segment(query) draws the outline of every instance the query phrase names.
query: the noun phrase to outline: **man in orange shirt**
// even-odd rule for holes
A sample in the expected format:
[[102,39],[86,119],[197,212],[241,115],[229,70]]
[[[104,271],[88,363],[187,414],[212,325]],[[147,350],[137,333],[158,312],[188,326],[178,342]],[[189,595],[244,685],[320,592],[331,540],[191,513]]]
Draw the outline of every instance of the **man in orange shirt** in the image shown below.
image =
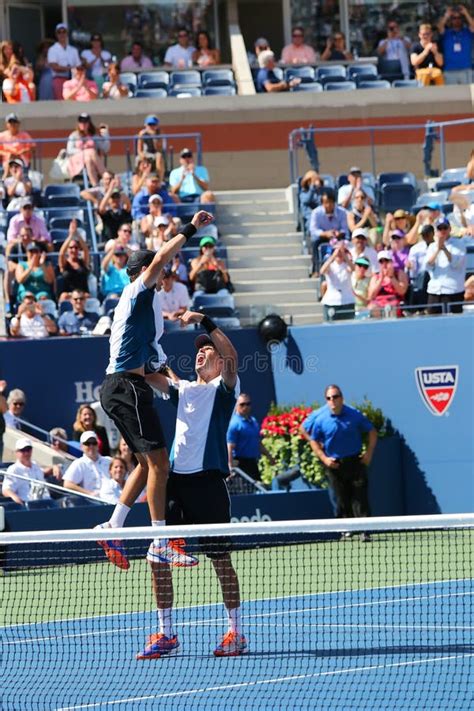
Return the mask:
[[71,70],[72,72],[72,78],[64,83],[63,88],[63,99],[75,101],[90,101],[98,98],[98,88],[95,82],[86,78],[86,71],[84,65],[79,65]]
[[0,133],[0,158],[3,164],[4,174],[6,171],[10,160],[14,158],[21,158],[25,166],[28,167],[31,161],[31,151],[36,146],[29,133],[20,130],[21,123],[19,117],[14,113],[8,113],[5,119],[6,130]]

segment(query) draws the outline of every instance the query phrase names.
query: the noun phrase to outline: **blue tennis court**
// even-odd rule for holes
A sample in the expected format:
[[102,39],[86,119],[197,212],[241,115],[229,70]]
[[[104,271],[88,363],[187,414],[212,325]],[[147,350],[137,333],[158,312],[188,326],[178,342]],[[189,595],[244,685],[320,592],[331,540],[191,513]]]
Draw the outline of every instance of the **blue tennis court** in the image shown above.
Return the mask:
[[[192,606],[176,610],[176,627],[182,647],[176,656],[150,661],[134,660],[147,635],[157,630],[155,611],[92,616],[4,627],[1,632],[7,674],[3,684],[4,709],[130,709],[193,709],[201,711],[212,709],[334,709],[429,709],[471,711],[474,703],[474,622],[471,616],[474,579],[451,579],[442,581],[313,594],[283,596],[244,602],[244,630],[249,642],[249,655],[235,658],[214,658],[211,651],[227,626],[222,604]],[[51,590],[53,596],[66,595],[68,590]]]

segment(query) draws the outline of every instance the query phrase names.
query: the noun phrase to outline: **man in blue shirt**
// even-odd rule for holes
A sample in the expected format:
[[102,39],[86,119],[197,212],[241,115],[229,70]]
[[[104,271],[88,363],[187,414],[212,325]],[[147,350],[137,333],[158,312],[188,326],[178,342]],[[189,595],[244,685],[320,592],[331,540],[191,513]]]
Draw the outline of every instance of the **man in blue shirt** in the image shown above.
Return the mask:
[[[438,27],[443,48],[444,62],[444,76],[446,84],[468,84],[472,82],[472,54],[474,34],[474,20],[464,5],[458,5],[454,7],[448,7],[445,14],[439,22]],[[466,20],[467,27],[463,26]],[[448,21],[450,26],[446,28]]]
[[169,181],[171,193],[182,202],[189,203],[210,203],[215,201],[214,195],[209,190],[209,174],[206,168],[202,165],[195,165],[192,151],[188,148],[184,148],[180,154],[180,167],[172,170],[169,177]]
[[66,311],[60,316],[58,321],[59,333],[61,336],[82,335],[91,334],[99,319],[98,313],[86,312],[85,308],[86,296],[84,292],[80,290],[74,290],[71,296],[72,310]]
[[134,220],[138,220],[149,214],[149,201],[151,195],[159,195],[163,203],[163,212],[176,216],[175,202],[180,202],[174,196],[169,194],[166,189],[162,184],[158,175],[155,173],[148,176],[145,187],[138,192],[133,199],[132,206],[132,216]]
[[[329,484],[336,503],[336,517],[344,518],[370,516],[368,497],[368,483],[366,467],[370,464],[377,441],[377,433],[370,421],[359,411],[344,404],[343,395],[338,385],[328,385],[325,391],[326,405],[310,414],[302,424],[300,430],[302,434],[309,442],[314,454],[324,463]],[[362,454],[363,437],[364,433],[368,434],[367,450]],[[363,540],[368,540],[368,535],[364,534]]]
[[348,239],[349,231],[347,221],[347,213],[345,209],[336,205],[336,197],[334,191],[330,189],[326,189],[323,193],[321,199],[321,205],[314,209],[311,214],[309,227],[313,250],[313,271],[318,271],[320,264],[320,256],[319,249],[321,245],[326,244],[333,238],[343,235],[344,239]]
[[241,393],[238,398],[235,412],[232,417],[227,432],[227,443],[229,462],[229,469],[232,469],[234,459],[238,460],[236,465],[255,480],[260,478],[258,461],[262,452],[273,463],[273,458],[261,441],[260,434],[260,427],[255,417],[251,415],[252,402],[250,396],[245,393]]

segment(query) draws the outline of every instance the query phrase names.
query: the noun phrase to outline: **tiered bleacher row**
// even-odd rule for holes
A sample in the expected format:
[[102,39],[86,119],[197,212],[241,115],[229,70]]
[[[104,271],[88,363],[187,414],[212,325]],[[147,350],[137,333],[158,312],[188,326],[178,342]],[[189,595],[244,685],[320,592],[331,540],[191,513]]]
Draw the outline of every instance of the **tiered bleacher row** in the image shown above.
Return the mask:
[[138,73],[126,72],[120,74],[120,81],[129,87],[129,96],[137,98],[164,98],[168,96],[177,98],[200,96],[232,96],[237,93],[235,79],[232,69],[221,68],[217,69],[209,69],[201,72],[197,70],[175,71],[169,71],[162,70]]

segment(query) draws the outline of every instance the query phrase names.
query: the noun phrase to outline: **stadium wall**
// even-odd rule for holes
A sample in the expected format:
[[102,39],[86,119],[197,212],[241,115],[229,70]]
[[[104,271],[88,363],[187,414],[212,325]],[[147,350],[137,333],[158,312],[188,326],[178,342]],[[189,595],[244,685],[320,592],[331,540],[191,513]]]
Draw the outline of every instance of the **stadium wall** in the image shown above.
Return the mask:
[[[420,319],[403,319],[395,321],[292,328],[288,342],[279,346],[272,354],[276,395],[278,403],[322,402],[326,384],[337,383],[342,388],[347,402],[361,402],[365,396],[389,418],[391,429],[401,436],[402,485],[405,514],[473,512],[474,508],[474,382],[473,372],[474,351],[474,315]],[[445,408],[443,415],[434,414],[430,406],[430,394],[433,408]],[[418,383],[416,370],[424,369],[425,379]],[[433,369],[440,369],[445,375],[433,375]]]
[[[50,162],[65,145],[67,136],[75,127],[77,116],[82,110],[90,113],[96,124],[104,122],[110,126],[112,135],[134,135],[142,125],[145,114],[156,113],[160,119],[162,133],[198,132],[202,134],[205,162],[211,174],[212,187],[217,190],[284,187],[289,184],[288,149],[288,135],[294,128],[310,126],[336,128],[337,132],[318,135],[317,140],[322,172],[338,174],[346,171],[351,164],[359,164],[365,170],[372,170],[369,132],[351,133],[343,130],[349,126],[424,124],[428,120],[451,120],[459,118],[472,118],[474,111],[474,85],[414,89],[364,90],[310,94],[301,92],[251,96],[154,100],[128,99],[120,101],[70,102],[43,102],[15,106],[23,122],[23,127],[37,139],[64,136],[64,140],[47,144],[42,149],[45,162],[43,169],[47,178]],[[385,170],[409,170],[423,178],[422,149],[424,130],[418,129],[377,132],[374,137],[378,172]],[[466,165],[474,138],[474,126],[456,126],[446,131],[450,168]],[[113,145],[109,159],[109,167],[118,171],[125,171],[124,146],[118,143]],[[184,138],[173,142],[175,156],[187,142]],[[9,111],[8,105],[1,105],[0,118],[4,118]],[[432,165],[440,165],[436,149]],[[308,167],[304,157],[301,162],[301,172]]]

